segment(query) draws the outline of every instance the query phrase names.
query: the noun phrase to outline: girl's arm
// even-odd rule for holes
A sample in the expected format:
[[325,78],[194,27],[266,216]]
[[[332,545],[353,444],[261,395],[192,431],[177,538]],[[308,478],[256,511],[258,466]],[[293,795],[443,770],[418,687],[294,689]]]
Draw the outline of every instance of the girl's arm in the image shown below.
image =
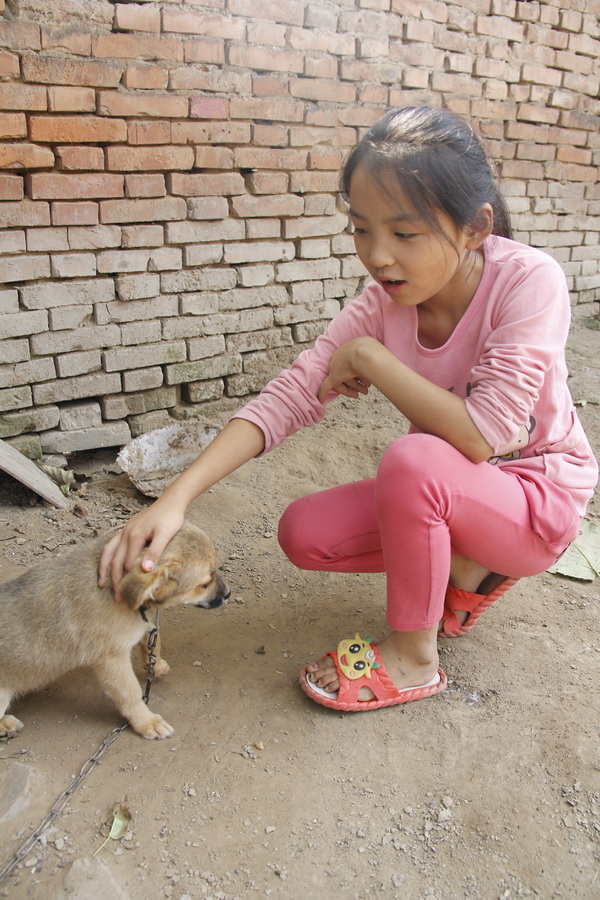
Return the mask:
[[319,389],[318,398],[322,402],[331,391],[353,397],[366,392],[370,385],[375,386],[420,431],[438,436],[451,444],[474,463],[486,461],[493,454],[493,450],[474,423],[462,398],[434,384],[411,369],[398,359],[379,341],[371,337],[360,337],[352,340],[341,346],[332,356],[328,375]]
[[109,570],[115,595],[119,600],[118,587],[125,571],[129,570],[141,552],[146,547],[142,564],[144,571],[150,571],[157,562],[168,542],[181,527],[187,508],[194,499],[217,482],[263,451],[264,447],[264,437],[260,427],[243,419],[233,419],[225,427],[197,458],[163,493],[151,506],[131,518],[123,530],[113,537],[104,548],[99,564],[99,584],[104,587]]

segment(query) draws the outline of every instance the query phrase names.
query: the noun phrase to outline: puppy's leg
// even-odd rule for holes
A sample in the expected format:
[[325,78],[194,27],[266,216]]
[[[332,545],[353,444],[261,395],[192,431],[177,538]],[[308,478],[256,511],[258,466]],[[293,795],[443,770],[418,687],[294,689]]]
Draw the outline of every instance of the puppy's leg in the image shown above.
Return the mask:
[[18,731],[24,727],[23,723],[18,719],[11,715],[5,715],[6,709],[8,708],[12,695],[9,691],[0,688],[0,737],[13,737]]
[[[159,633],[154,652],[156,659],[154,669],[154,673],[155,677],[161,677],[165,675],[170,671],[170,667],[166,660],[160,656],[161,640]],[[138,646],[142,664],[146,670],[149,664],[148,643],[148,635],[146,634],[140,641]]]
[[175,730],[159,715],[151,712],[142,699],[142,690],[132,668],[129,654],[120,654],[105,658],[94,666],[94,670],[102,684],[116,704],[123,716],[127,718],[133,729],[145,738],[150,739],[170,737]]

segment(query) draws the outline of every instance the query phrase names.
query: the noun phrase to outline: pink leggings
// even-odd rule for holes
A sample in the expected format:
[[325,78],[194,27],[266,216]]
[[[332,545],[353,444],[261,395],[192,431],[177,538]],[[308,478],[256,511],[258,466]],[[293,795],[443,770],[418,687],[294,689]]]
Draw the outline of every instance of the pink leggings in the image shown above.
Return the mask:
[[441,619],[452,554],[472,559],[492,572],[518,577],[544,572],[568,545],[567,532],[576,535],[578,521],[567,494],[561,516],[565,524],[559,542],[544,540],[533,530],[530,500],[518,475],[487,463],[474,464],[448,443],[432,435],[414,434],[397,439],[384,453],[376,478],[343,485],[296,500],[284,511],[279,528],[279,541],[288,558],[301,569],[347,572],[387,572],[387,622],[394,631],[410,631],[430,628]]

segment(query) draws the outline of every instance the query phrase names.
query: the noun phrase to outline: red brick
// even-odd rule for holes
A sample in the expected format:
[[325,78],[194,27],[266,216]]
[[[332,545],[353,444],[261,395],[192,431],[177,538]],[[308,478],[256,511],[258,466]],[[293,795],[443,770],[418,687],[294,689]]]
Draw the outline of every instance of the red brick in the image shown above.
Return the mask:
[[353,85],[341,83],[339,81],[333,82],[315,79],[292,79],[290,82],[290,92],[292,96],[308,100],[338,102],[339,103],[353,103],[356,99],[356,87]]
[[224,40],[212,39],[207,38],[203,40],[186,40],[184,44],[184,56],[186,62],[203,62],[217,64],[223,64],[225,60]]
[[99,215],[98,203],[83,202],[54,202],[52,205],[52,224],[56,226],[67,225],[98,225]]
[[9,77],[19,77],[20,73],[19,57],[17,55],[3,49],[0,53],[0,77],[4,78]]
[[247,183],[249,191],[253,194],[282,194],[287,193],[289,178],[286,172],[255,172],[247,177]]
[[[381,116],[381,110],[372,108],[353,105],[347,108],[338,110],[338,117],[339,121],[342,125],[356,127],[369,127],[377,121]],[[354,143],[350,138],[350,133],[351,129],[349,127],[346,134],[345,145]]]
[[323,147],[316,147],[311,150],[309,154],[309,169],[316,170],[331,170],[337,172],[340,170],[343,158],[343,154],[341,150],[325,146]]
[[[381,84],[365,84],[364,86],[358,88],[358,98],[360,103],[375,103],[379,106],[383,107],[387,106],[387,89]],[[419,85],[421,88],[423,85]]]
[[93,56],[101,58],[164,60],[183,61],[183,49],[181,41],[162,37],[150,37],[142,35],[117,34],[113,33],[101,35],[93,40],[92,49]]
[[288,144],[288,129],[281,125],[262,125],[254,125],[252,131],[252,144],[256,146],[281,147],[286,147]]
[[[309,147],[313,148],[319,144],[339,146],[353,146],[356,141],[356,133],[354,128],[347,128],[339,127],[334,129],[315,126],[299,126],[290,128],[290,145],[293,147]],[[374,121],[381,117],[381,111],[370,111],[376,112]]]
[[307,6],[304,25],[308,28],[315,28],[321,30],[335,32],[338,19],[336,9],[329,9],[319,4],[314,3]]
[[124,181],[123,176],[110,174],[83,174],[73,175],[49,173],[31,175],[29,179],[29,187],[31,199],[42,199],[79,200],[122,197],[124,193]]
[[304,28],[290,29],[290,44],[293,49],[303,53],[316,52],[346,56],[355,56],[355,39],[353,35],[315,31]]
[[265,121],[283,121],[302,122],[304,117],[304,104],[298,101],[290,100],[254,99],[250,98],[232,97],[230,104],[230,114],[232,118],[257,119]]
[[27,112],[38,111],[43,111],[47,109],[47,97],[45,87],[12,83],[0,83],[0,109],[5,110],[23,110]]
[[334,192],[338,190],[339,182],[339,172],[315,171],[310,172],[304,171],[291,173],[290,178],[290,189],[292,192],[305,193],[312,193],[316,192],[321,193]]
[[223,97],[190,97],[190,118],[227,119],[229,116],[229,100]]
[[556,155],[556,160],[568,163],[573,163],[581,165],[592,165],[592,151],[590,150],[569,146],[563,146],[558,147]]
[[187,34],[200,35],[231,40],[243,40],[245,36],[246,24],[244,19],[221,15],[208,15],[204,13],[200,13],[163,8],[163,32],[171,32],[181,34]]
[[157,197],[162,197],[166,195],[165,176],[161,174],[153,174],[137,175],[133,174],[125,176],[125,193],[128,198]]
[[0,139],[7,138],[19,138],[27,136],[27,125],[26,118],[24,113],[0,113]]
[[237,173],[207,174],[196,174],[186,175],[174,173],[167,176],[167,182],[170,193],[186,197],[215,195],[219,196],[226,195],[237,195],[245,193],[245,185],[243,177]]
[[160,31],[160,12],[158,8],[146,7],[139,4],[133,5],[116,3],[115,8],[115,17],[114,22],[115,28],[121,30],[149,32],[158,34]]
[[251,85],[251,74],[247,72],[236,71],[232,69],[213,68],[208,70],[206,66],[188,66],[171,70],[169,84],[170,90],[189,90],[212,91],[220,93],[249,94]]
[[309,77],[324,79],[335,79],[337,76],[337,70],[338,64],[336,58],[323,57],[319,58],[306,55],[304,58],[304,74]]
[[302,73],[304,69],[304,58],[303,54],[290,51],[269,49],[234,44],[229,48],[228,61],[230,65],[246,68],[250,68],[260,71],[274,71]]
[[562,162],[549,163],[546,168],[546,177],[550,179],[558,181],[595,183],[598,178],[598,167],[587,165],[582,165],[570,164]]
[[526,121],[534,123],[556,124],[560,115],[560,111],[532,103],[527,104],[523,103],[518,105],[517,116],[518,120],[522,121]]
[[209,122],[205,123],[195,122],[172,123],[172,143],[216,144],[249,144],[251,130],[249,123],[235,122]]
[[303,151],[284,149],[256,149],[248,146],[247,148],[236,148],[235,153],[235,162],[238,167],[247,168],[270,169],[302,169],[306,167],[307,153]]
[[264,217],[302,216],[304,212],[304,202],[302,198],[287,194],[281,194],[272,196],[267,195],[259,196],[251,196],[247,195],[233,198],[232,203],[232,208],[235,214],[241,218]]
[[188,103],[187,98],[178,96],[150,94],[146,91],[125,93],[111,92],[100,92],[98,99],[98,113],[115,117],[138,116],[144,116],[166,118],[186,118],[188,113]]
[[55,151],[57,158],[57,168],[64,170],[72,170],[83,171],[87,170],[100,171],[104,170],[104,152],[102,148],[86,146],[73,146],[57,147]]
[[263,19],[293,25],[302,25],[304,21],[304,15],[305,3],[292,0],[229,0],[228,7],[231,12],[237,15]]
[[273,47],[285,47],[286,43],[286,27],[266,21],[260,21],[248,24],[247,33],[247,39],[250,44],[258,44]]
[[132,145],[144,145],[167,144],[171,144],[171,123],[164,121],[145,121],[135,120],[128,122],[128,142]]
[[478,15],[475,21],[475,33],[490,36],[497,40],[505,39],[513,42],[522,43],[524,39],[524,25],[512,21],[507,17],[502,16]]
[[123,77],[123,86],[128,89],[165,90],[168,83],[168,70],[156,65],[146,65],[144,66],[128,66]]
[[47,226],[51,224],[50,215],[49,204],[44,202],[36,202],[26,199],[19,203],[13,202],[4,202],[0,203],[0,221],[4,227]]
[[108,146],[106,150],[107,169],[121,171],[186,170],[193,168],[195,156],[193,147],[185,146],[143,147]]
[[199,146],[195,148],[195,168],[205,168],[228,169],[233,168],[234,160],[233,150],[226,147],[215,147]]
[[48,109],[53,112],[95,112],[96,106],[95,92],[92,88],[84,87],[58,86],[48,87]]
[[515,161],[507,160],[502,163],[502,174],[503,178],[527,179],[542,180],[544,177],[545,169],[542,163],[530,161]]
[[5,144],[0,144],[0,169],[17,169],[46,168],[53,167],[55,161],[53,152],[48,148],[28,143],[9,143]]
[[287,78],[282,75],[270,75],[253,75],[252,80],[252,93],[255,98],[270,97],[289,98]]
[[[10,175],[0,174],[0,197],[5,201],[19,201],[23,199],[24,193],[24,182],[22,177]],[[6,224],[2,218],[0,219],[3,225]]]
[[118,223],[166,221],[186,219],[187,209],[186,201],[182,198],[172,198],[168,197],[163,199],[154,199],[110,200],[102,201],[100,205],[100,217],[103,224]]
[[76,61],[59,57],[24,56],[22,60],[23,77],[28,82],[39,82],[51,85],[74,85],[104,87],[117,87],[120,81],[123,66],[114,64],[113,65],[91,61]]
[[0,45],[18,52],[25,50],[39,51],[41,49],[40,30],[39,25],[26,21],[8,20],[5,18],[0,21]]
[[89,57],[91,53],[91,34],[86,32],[81,32],[67,25],[66,27],[42,27],[41,32],[41,46],[42,50],[58,51],[58,52],[76,56]]
[[89,115],[80,116],[31,116],[30,121],[30,138],[35,141],[57,143],[111,143],[127,140],[127,125],[124,120],[110,119]]

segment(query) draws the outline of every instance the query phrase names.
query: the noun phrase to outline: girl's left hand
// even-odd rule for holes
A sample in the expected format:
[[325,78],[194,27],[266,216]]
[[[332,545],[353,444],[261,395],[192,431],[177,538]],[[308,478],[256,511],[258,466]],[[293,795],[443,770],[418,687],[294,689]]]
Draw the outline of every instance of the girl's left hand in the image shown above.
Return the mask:
[[370,341],[374,339],[361,337],[352,340],[340,346],[331,357],[328,375],[319,388],[318,397],[319,402],[323,403],[330,392],[334,392],[352,398],[356,398],[361,394],[367,395],[371,383],[361,370],[358,351],[365,341]]

